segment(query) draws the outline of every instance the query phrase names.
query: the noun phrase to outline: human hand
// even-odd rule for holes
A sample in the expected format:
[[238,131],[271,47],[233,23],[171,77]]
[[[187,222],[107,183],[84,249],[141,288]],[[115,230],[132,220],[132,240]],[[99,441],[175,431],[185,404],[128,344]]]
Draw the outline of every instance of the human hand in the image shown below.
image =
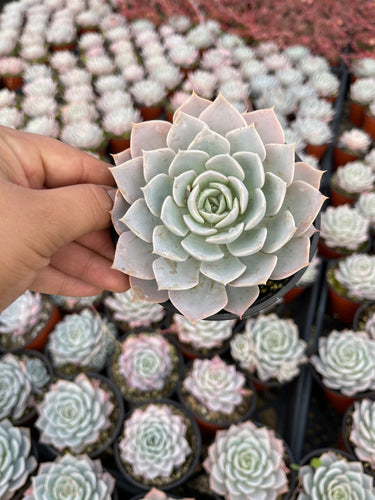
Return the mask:
[[109,210],[113,207],[109,192],[114,183],[107,164],[85,153],[51,138],[18,131],[0,125],[0,312],[27,289],[44,293],[75,296],[86,296],[95,295],[105,289],[121,293],[129,288],[127,275],[111,268],[114,254],[114,249],[108,228],[111,224]]

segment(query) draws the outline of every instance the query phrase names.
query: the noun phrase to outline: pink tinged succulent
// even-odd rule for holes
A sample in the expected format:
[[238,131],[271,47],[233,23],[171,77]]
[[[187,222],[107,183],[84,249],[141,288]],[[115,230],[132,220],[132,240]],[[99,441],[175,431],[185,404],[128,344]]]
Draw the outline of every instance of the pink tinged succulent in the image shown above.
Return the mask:
[[30,474],[37,468],[37,461],[31,452],[30,428],[14,427],[8,419],[3,419],[0,423],[0,498],[3,500],[10,500],[16,496],[17,491],[21,489],[26,483]]
[[175,113],[173,125],[163,121],[144,122],[133,126],[130,150],[115,159],[119,164],[111,169],[120,190],[111,216],[120,234],[113,267],[129,274],[134,298],[154,302],[163,302],[170,299],[176,308],[192,321],[203,319],[223,309],[241,316],[259,296],[259,286],[271,279],[280,280],[307,266],[309,262],[310,236],[314,230],[312,224],[324,200],[318,189],[322,173],[304,163],[294,161],[294,145],[285,145],[283,132],[272,109],[241,114],[221,96],[212,103],[193,94]]
[[2,57],[0,61],[0,75],[19,75],[23,73],[27,66],[26,62],[22,59],[18,57],[11,56],[9,57]]
[[37,475],[32,478],[32,483],[24,495],[24,500],[43,500],[47,498],[54,500],[65,500],[78,498],[82,498],[96,500],[110,500],[115,486],[115,480],[108,472],[104,472],[100,460],[92,460],[86,455],[76,457],[66,452],[63,456],[59,456],[54,462],[42,463],[39,468]]
[[216,321],[202,320],[191,323],[188,319],[181,315],[175,314],[173,318],[173,323],[172,328],[176,333],[179,341],[190,345],[196,349],[211,349],[217,347],[222,347],[224,342],[232,336],[235,320]]
[[341,286],[345,288],[349,296],[361,300],[375,300],[375,256],[362,253],[355,253],[345,258],[339,260],[337,269],[335,269],[334,276]]
[[[152,488],[141,500],[173,500],[174,497],[169,496],[164,492],[156,488]],[[180,500],[193,500],[195,499],[189,498],[184,498]]]
[[41,433],[40,442],[51,445],[60,451],[68,448],[73,453],[81,453],[87,445],[96,443],[102,431],[106,430],[110,425],[110,416],[114,407],[107,392],[99,386],[99,381],[90,379],[84,374],[80,374],[73,381],[61,379],[51,386],[38,408],[39,416],[35,424]]
[[362,462],[366,462],[370,465],[371,469],[375,469],[375,401],[368,399],[363,399],[359,401],[354,402],[354,410],[352,414],[352,423],[350,431],[350,440],[354,447],[355,454]]
[[120,456],[123,462],[130,464],[134,474],[150,481],[160,478],[169,477],[173,471],[181,467],[192,452],[186,437],[186,426],[182,415],[174,413],[168,405],[164,404],[160,405],[150,404],[144,409],[135,409],[129,419],[125,420],[123,435],[119,443]]
[[245,498],[275,500],[279,498],[288,490],[287,467],[284,461],[285,450],[283,441],[275,436],[274,431],[265,427],[258,427],[249,420],[237,425],[232,425],[229,429],[216,432],[215,440],[208,450],[208,456],[202,464],[209,475],[209,481],[211,490],[229,500],[241,500]]
[[322,213],[321,222],[321,237],[329,248],[344,248],[353,251],[359,249],[360,246],[368,240],[369,236],[369,221],[361,213],[358,208],[352,206],[346,204],[335,207],[330,206]]
[[139,334],[139,335],[127,337],[123,344],[123,349],[119,359],[119,365],[121,373],[130,387],[143,391],[159,390],[163,388],[167,378],[172,370],[172,362],[170,356],[170,343],[160,335],[150,334]]
[[43,305],[40,293],[34,293],[30,291],[26,291],[17,299],[4,310],[0,314],[0,334],[7,334],[15,336],[19,336],[23,335],[32,329],[37,323],[42,311]]
[[161,321],[165,315],[165,310],[160,304],[151,304],[145,300],[133,301],[133,295],[131,289],[126,292],[118,293],[114,293],[105,298],[104,302],[109,309],[114,320],[125,322],[132,328],[143,327],[149,327],[154,323]]
[[27,377],[22,364],[18,358],[12,354],[8,353],[0,359],[0,418],[8,418],[12,420],[17,420],[22,417],[28,405],[31,391],[31,385]]
[[339,147],[348,149],[359,154],[363,154],[367,153],[369,148],[371,144],[371,137],[364,131],[358,128],[353,128],[346,131],[339,137],[339,141],[338,143]]
[[185,378],[183,382],[184,388],[191,394],[205,407],[209,410],[222,413],[228,415],[232,413],[237,405],[241,404],[245,390],[245,376],[240,372],[236,370],[235,366],[226,364],[218,355],[210,359],[195,359],[191,370]]

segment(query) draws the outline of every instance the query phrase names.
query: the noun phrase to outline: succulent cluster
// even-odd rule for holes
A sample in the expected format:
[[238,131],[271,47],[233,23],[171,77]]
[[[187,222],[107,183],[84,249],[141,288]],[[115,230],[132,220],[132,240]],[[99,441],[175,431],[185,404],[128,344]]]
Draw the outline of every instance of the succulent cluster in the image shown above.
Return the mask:
[[83,452],[88,445],[100,443],[100,434],[110,427],[110,416],[114,406],[110,399],[110,394],[100,387],[99,380],[95,379],[89,379],[85,374],[80,374],[73,381],[59,380],[51,386],[38,408],[39,416],[35,424],[41,433],[39,442],[49,444],[59,451],[68,450],[75,454]]
[[349,297],[358,301],[365,300],[375,300],[375,256],[362,253],[356,253],[339,260],[338,264],[333,269],[333,278]]
[[32,484],[25,493],[24,500],[43,500],[47,498],[50,500],[68,500],[82,498],[100,500],[110,500],[115,486],[115,480],[109,473],[102,470],[102,466],[99,460],[93,461],[86,455],[76,457],[67,453],[56,458],[55,462],[42,463],[39,468],[37,475],[32,478]]
[[166,404],[150,404],[144,407],[135,409],[129,418],[125,420],[123,434],[119,442],[120,457],[123,463],[129,465],[133,476],[141,478],[142,482],[152,485],[156,479],[165,478],[167,482],[177,470],[181,468],[193,453],[186,436],[187,428],[184,416],[181,412],[175,411],[174,407]]
[[375,449],[374,443],[375,441],[375,401],[366,398],[354,402],[353,411],[351,415],[352,420],[349,437],[350,441],[353,446],[355,454],[362,462],[368,463],[371,469],[375,469],[375,457],[374,453]]
[[29,291],[26,291],[10,305],[5,310],[0,313],[0,334],[11,335],[16,337],[24,335],[34,327],[38,321],[43,307],[42,299],[40,294]]
[[65,366],[70,365],[88,370],[101,370],[112,353],[114,346],[114,337],[115,333],[114,329],[109,322],[103,319],[99,314],[88,309],[84,309],[82,312],[68,315],[65,316],[63,320],[59,322],[50,334],[47,346],[47,350],[52,360],[52,364],[58,369]]
[[230,343],[231,354],[234,360],[239,363],[240,367],[249,372],[256,375],[262,381],[269,381],[276,380],[282,383],[288,382],[299,373],[300,365],[307,362],[306,350],[307,346],[305,341],[299,338],[298,327],[292,319],[283,319],[274,314],[265,315],[261,314],[254,318],[247,319],[244,332],[235,335]]
[[14,427],[8,419],[4,419],[0,421],[0,496],[2,500],[11,500],[20,488],[21,489],[26,483],[29,476],[37,467],[37,459],[32,455],[30,432],[30,428]]
[[190,370],[187,373],[183,381],[183,388],[197,400],[204,407],[210,411],[217,412],[227,415],[232,414],[236,406],[242,403],[247,390],[245,388],[246,379],[242,373],[236,370],[235,366],[228,364],[218,356],[215,356],[211,359],[195,359]]
[[353,161],[339,167],[333,177],[332,182],[336,182],[338,187],[344,191],[350,193],[360,193],[366,191],[370,191],[373,189],[375,181],[375,173],[371,167],[371,166],[362,161]]
[[286,452],[283,441],[276,436],[273,430],[263,427],[258,427],[250,420],[237,425],[233,425],[227,430],[218,431],[214,441],[208,449],[208,456],[203,464],[209,476],[211,490],[229,500],[240,500],[244,498],[267,498],[267,500],[276,500],[284,493],[288,491],[288,469],[284,461]]
[[357,332],[347,329],[342,331],[332,330],[328,336],[319,338],[319,352],[311,357],[311,362],[316,370],[322,376],[322,383],[328,388],[339,391],[344,395],[349,397],[361,393],[361,392],[375,389],[375,341],[369,338],[366,332]]
[[223,309],[241,316],[259,296],[259,285],[288,277],[308,265],[312,224],[324,200],[318,189],[322,173],[301,162],[295,162],[293,145],[284,144],[283,130],[271,109],[241,114],[220,95],[212,102],[193,94],[175,113],[173,124],[161,121],[144,122],[133,127],[128,160],[111,169],[119,189],[112,215],[115,226],[120,232],[113,267],[129,274],[134,299],[163,302],[169,299],[177,309],[192,321],[203,319]]
[[369,222],[356,207],[352,207],[348,204],[344,204],[336,207],[328,206],[326,210],[321,214],[321,225],[320,234],[322,239],[327,246],[334,249],[344,249],[350,251],[358,250],[369,238]]
[[205,351],[223,347],[224,343],[232,336],[235,320],[225,320],[221,321],[211,320],[199,320],[193,323],[183,316],[178,314],[173,316],[172,329],[176,334],[180,343],[185,344],[196,350],[205,350]]
[[372,498],[375,494],[372,477],[364,472],[361,462],[352,462],[332,451],[329,451],[322,454],[319,458],[319,465],[315,467],[311,465],[305,465],[300,468],[298,472],[299,484],[302,488],[302,492],[298,493],[297,500],[316,500],[319,498],[339,498],[343,500],[350,500],[354,498]]
[[3,356],[0,360],[0,418],[8,418],[13,421],[19,420],[24,414],[27,409],[31,392],[31,383],[27,377],[19,358],[10,353]]

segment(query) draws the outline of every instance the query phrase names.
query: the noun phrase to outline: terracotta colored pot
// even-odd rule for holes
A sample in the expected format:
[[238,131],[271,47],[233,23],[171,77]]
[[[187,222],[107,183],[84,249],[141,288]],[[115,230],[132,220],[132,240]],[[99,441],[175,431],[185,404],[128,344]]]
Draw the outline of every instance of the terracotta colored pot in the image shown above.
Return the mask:
[[318,145],[307,144],[305,149],[307,154],[312,155],[319,159],[321,159],[325,153],[328,148],[328,144]]
[[328,284],[328,290],[330,309],[331,314],[343,323],[348,324],[352,324],[356,311],[360,307],[361,303],[350,299],[341,295],[334,290],[330,284]]
[[142,117],[144,121],[154,120],[159,118],[163,111],[163,110],[162,106],[153,106],[149,107],[143,106],[139,106],[139,109],[141,113]]
[[364,131],[368,133],[372,138],[374,141],[375,139],[375,117],[369,115],[365,113],[364,118],[363,127]]
[[338,251],[327,246],[321,238],[318,243],[318,251],[319,255],[328,259],[338,259],[343,257],[347,255],[339,252]]
[[283,300],[285,304],[288,304],[292,302],[298,298],[304,291],[307,288],[304,286],[297,286],[293,288],[288,292],[284,295]]
[[344,415],[348,409],[354,402],[357,398],[343,395],[338,391],[329,389],[324,386],[322,386],[325,394],[331,405],[340,415]]
[[349,120],[356,126],[360,128],[362,127],[364,121],[365,107],[362,105],[353,101],[349,101]]
[[51,313],[50,317],[47,323],[43,329],[36,338],[29,343],[25,348],[30,349],[36,350],[42,352],[44,349],[48,339],[49,334],[57,323],[61,320],[62,316],[60,311],[57,306],[54,306]]
[[23,77],[19,75],[15,76],[8,75],[10,76],[2,76],[2,82],[5,87],[9,90],[11,91],[15,91],[22,87],[23,83]]
[[360,156],[352,154],[351,154],[336,146],[334,147],[333,162],[333,166],[335,170],[338,166],[344,165],[349,162],[358,160]]
[[109,152],[112,154],[116,154],[121,152],[125,150],[130,147],[130,137],[128,138],[113,137],[109,139]]
[[73,42],[69,42],[61,44],[53,44],[53,42],[50,46],[51,51],[55,52],[56,51],[63,51],[67,50],[72,52],[75,49],[76,43],[75,41],[71,41]]
[[357,200],[357,196],[355,195],[350,196],[343,193],[336,189],[336,188],[331,181],[330,192],[330,204],[336,207],[337,206],[345,204],[351,204]]
[[167,109],[165,109],[165,113],[166,117],[169,122],[173,123],[173,114],[175,113]]

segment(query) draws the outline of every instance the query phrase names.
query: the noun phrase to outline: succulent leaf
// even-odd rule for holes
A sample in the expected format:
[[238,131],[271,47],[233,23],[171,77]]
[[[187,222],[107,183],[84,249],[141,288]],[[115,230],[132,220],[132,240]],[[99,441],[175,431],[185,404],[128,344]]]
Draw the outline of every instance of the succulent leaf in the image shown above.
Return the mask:
[[143,156],[144,157],[143,170],[145,181],[148,182],[159,174],[167,174],[171,161],[174,159],[175,155],[174,151],[168,148],[163,148],[161,149],[148,151],[144,151]]
[[131,155],[133,159],[142,156],[143,151],[163,149],[167,147],[166,138],[168,132],[171,127],[170,122],[154,120],[153,121],[134,124],[130,143]]
[[264,144],[271,144],[275,143],[284,144],[285,141],[284,137],[284,133],[280,124],[273,109],[264,109],[250,112],[243,115],[245,120],[248,125],[254,123],[259,134]]

